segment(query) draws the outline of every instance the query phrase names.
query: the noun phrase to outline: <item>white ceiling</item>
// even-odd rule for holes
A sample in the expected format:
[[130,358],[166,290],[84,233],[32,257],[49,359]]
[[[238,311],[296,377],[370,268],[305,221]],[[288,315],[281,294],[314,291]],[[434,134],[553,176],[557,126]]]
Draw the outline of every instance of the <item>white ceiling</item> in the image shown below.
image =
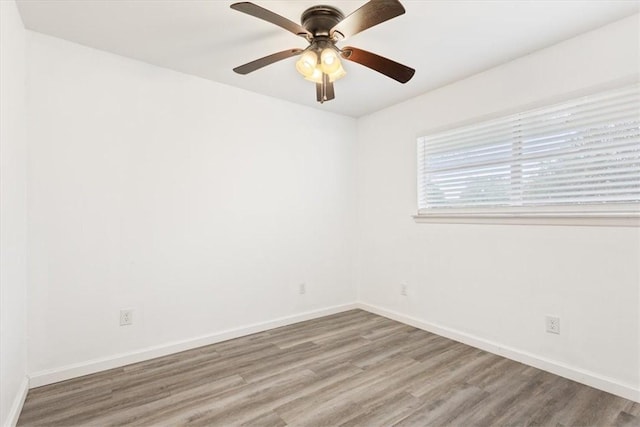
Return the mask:
[[[271,24],[228,8],[233,1],[145,0],[17,0],[26,28],[99,49],[263,94],[341,114],[358,117],[391,105],[638,12],[640,1],[591,0],[493,1],[447,1],[403,0],[406,14],[356,35],[346,43],[390,58],[415,68],[417,73],[411,81],[403,85],[358,64],[346,62],[347,76],[335,84],[336,99],[321,105],[315,101],[315,87],[296,73],[293,57],[244,76],[231,72],[233,67],[284,49],[307,46],[305,40]],[[304,9],[319,3],[328,3],[341,9],[347,15],[367,1],[321,0],[282,1],[257,0],[253,2],[297,22]]]

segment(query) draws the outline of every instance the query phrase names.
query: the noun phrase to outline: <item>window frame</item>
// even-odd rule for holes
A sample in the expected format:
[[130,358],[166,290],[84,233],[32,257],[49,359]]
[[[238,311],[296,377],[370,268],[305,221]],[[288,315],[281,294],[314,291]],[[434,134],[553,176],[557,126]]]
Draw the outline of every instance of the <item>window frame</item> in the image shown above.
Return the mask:
[[[419,223],[506,224],[545,225],[611,226],[640,227],[640,203],[596,204],[542,206],[511,206],[482,208],[478,207],[460,208],[418,209],[417,214],[413,215],[414,220]],[[581,97],[596,96],[600,93],[639,84],[636,77],[597,86],[584,91],[568,93],[560,97],[544,100],[517,108],[498,112],[426,132],[416,137],[416,191],[418,206],[421,197],[420,190],[420,180],[424,178],[420,172],[421,166],[418,154],[420,139],[433,135],[450,131],[468,126],[506,117],[571,101]]]

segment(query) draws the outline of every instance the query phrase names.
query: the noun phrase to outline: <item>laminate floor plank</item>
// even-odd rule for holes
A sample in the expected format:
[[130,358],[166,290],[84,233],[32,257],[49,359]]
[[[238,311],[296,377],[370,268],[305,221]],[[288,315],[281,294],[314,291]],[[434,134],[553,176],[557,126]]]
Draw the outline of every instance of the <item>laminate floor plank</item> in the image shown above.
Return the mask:
[[615,427],[637,427],[640,423],[640,418],[632,415],[626,412],[622,411],[616,418],[611,425]]
[[318,378],[313,372],[306,370],[293,370],[284,375],[278,374],[259,382],[258,387],[251,385],[243,388],[240,394],[233,393],[225,394],[195,416],[173,420],[168,420],[170,425],[194,425],[199,426],[222,425],[226,426],[243,424],[270,411],[270,407],[289,399],[291,395],[310,386],[316,382]]
[[340,424],[341,427],[359,427],[382,426],[392,426],[412,413],[422,404],[421,400],[404,391],[400,391],[395,393],[379,396],[376,402],[362,412],[352,415],[345,421]]
[[640,404],[577,383],[537,369],[362,310],[353,310],[282,327],[30,390],[18,422],[18,426],[254,426],[258,427],[391,426],[599,426],[640,427]]
[[111,426],[132,425],[149,425],[160,424],[164,420],[177,414],[189,415],[195,408],[205,405],[208,401],[215,400],[219,396],[232,390],[238,391],[247,384],[239,375],[233,375],[222,379],[211,380],[207,383],[196,385],[190,388],[178,391],[172,391],[169,396],[135,407],[125,410],[107,412],[92,419],[91,425],[107,425]]
[[426,401],[412,413],[394,425],[399,427],[420,426],[428,426],[461,425],[457,423],[453,423],[460,415],[475,408],[483,402],[490,394],[477,387],[466,384],[463,384],[457,387],[451,388],[447,391],[438,399]]
[[542,376],[543,372],[538,371],[539,375],[530,378],[530,380],[525,382],[518,378],[510,384],[503,384],[505,388],[505,392],[491,394],[484,404],[480,407],[468,412],[463,418],[459,420],[461,425],[471,426],[502,425],[512,423],[517,420],[516,424],[526,425],[527,421],[531,420],[533,415],[539,408],[544,406],[543,400],[545,400],[542,384]]
[[[392,374],[401,369],[409,363],[417,363],[405,357],[397,357],[383,362],[369,369],[363,371],[349,378],[349,380],[331,384],[312,393],[298,398],[276,408],[275,411],[288,423],[294,423],[299,425],[323,414],[327,411],[332,412],[336,405],[341,405],[348,401],[349,397],[366,389],[366,387],[375,381],[384,378],[390,378]],[[355,405],[351,405],[354,411],[359,410]]]

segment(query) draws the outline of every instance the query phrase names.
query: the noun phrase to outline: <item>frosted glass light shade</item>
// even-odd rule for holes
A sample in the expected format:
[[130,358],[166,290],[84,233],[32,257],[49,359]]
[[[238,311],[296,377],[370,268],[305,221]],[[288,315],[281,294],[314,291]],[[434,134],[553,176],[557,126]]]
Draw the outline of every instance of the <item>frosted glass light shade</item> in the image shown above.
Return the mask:
[[339,58],[335,50],[330,48],[325,48],[321,53],[320,60],[321,68],[323,72],[330,75],[335,72],[341,67],[341,63]]
[[303,53],[300,58],[296,63],[296,70],[306,78],[307,78],[312,76],[316,67],[318,60],[316,53],[310,50]]

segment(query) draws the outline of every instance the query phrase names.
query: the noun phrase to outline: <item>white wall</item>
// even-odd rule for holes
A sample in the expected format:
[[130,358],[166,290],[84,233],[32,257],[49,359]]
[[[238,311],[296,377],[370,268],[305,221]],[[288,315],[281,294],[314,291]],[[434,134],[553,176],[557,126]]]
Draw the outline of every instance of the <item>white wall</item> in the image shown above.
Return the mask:
[[26,34],[14,1],[1,1],[0,6],[0,233],[0,426],[14,422],[13,418],[26,389],[26,308],[27,268],[26,264],[27,248],[26,220],[27,198],[27,151],[25,90],[26,52]]
[[[583,375],[594,384],[600,380],[611,390],[639,398],[640,367],[639,338],[640,310],[640,229],[633,228],[497,225],[416,224],[410,216],[416,214],[416,137],[437,129],[485,116],[529,106],[551,99],[558,100],[603,84],[637,80],[640,69],[639,19],[636,15],[360,119],[358,152],[359,178],[359,298],[363,302],[460,336],[466,335],[495,349],[509,347],[512,354],[528,355],[522,359],[548,360],[546,365],[560,367],[555,371]],[[545,314],[560,315],[562,332],[560,336],[544,333]],[[409,297],[399,296],[399,286],[405,280],[409,286]]]
[[[37,377],[107,358],[355,301],[353,266],[355,227],[355,181],[356,121],[138,62],[31,32],[28,102],[30,107],[29,208],[30,245],[29,294],[29,371]],[[119,309],[134,308],[134,325],[119,327]],[[298,283],[306,282],[307,294],[298,295]]]

